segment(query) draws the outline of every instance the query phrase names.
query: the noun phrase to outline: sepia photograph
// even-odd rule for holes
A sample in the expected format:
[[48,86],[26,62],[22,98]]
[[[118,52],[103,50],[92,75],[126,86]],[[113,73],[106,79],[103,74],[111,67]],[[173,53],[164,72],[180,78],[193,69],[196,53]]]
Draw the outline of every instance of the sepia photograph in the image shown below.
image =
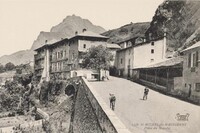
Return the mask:
[[0,0],[0,133],[200,133],[200,12],[200,0],[78,0]]

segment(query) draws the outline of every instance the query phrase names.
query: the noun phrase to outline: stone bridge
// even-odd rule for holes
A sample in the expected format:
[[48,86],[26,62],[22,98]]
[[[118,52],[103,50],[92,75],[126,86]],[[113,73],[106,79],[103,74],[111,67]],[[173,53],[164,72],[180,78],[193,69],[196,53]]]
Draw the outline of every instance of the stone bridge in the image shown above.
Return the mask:
[[70,125],[70,133],[79,133],[83,132],[88,133],[130,133],[130,132],[124,125],[111,109],[108,106],[94,89],[88,82],[85,78],[81,77],[76,77],[68,80],[68,84],[66,88],[65,89],[65,93],[69,96],[73,96],[74,98],[73,112],[72,113]]

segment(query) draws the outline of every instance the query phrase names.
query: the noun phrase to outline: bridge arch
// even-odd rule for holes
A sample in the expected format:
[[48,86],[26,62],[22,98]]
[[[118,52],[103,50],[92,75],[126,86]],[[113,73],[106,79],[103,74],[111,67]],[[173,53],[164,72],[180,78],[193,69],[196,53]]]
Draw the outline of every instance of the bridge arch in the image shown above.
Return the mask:
[[65,90],[65,94],[69,96],[74,95],[76,91],[76,89],[74,85],[70,84],[66,86]]

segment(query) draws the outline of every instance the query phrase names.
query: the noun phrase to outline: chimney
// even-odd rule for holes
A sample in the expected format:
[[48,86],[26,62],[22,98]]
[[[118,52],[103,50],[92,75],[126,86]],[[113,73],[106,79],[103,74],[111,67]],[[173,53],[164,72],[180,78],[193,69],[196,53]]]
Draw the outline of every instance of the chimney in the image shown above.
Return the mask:
[[84,28],[82,31],[83,33],[88,30]]
[[76,36],[78,33],[78,31],[76,31],[75,34]]

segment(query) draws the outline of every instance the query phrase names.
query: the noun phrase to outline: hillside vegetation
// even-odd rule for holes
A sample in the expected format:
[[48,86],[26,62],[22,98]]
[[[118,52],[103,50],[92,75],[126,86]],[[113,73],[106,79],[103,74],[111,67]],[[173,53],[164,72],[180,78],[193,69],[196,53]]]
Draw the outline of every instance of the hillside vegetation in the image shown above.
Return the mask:
[[121,42],[129,39],[132,38],[139,36],[144,36],[146,31],[149,27],[150,26],[150,22],[145,22],[141,23],[132,23],[128,24],[116,29],[110,30],[106,32],[105,31],[102,35],[107,36],[111,39],[107,40],[111,43],[119,43]]

